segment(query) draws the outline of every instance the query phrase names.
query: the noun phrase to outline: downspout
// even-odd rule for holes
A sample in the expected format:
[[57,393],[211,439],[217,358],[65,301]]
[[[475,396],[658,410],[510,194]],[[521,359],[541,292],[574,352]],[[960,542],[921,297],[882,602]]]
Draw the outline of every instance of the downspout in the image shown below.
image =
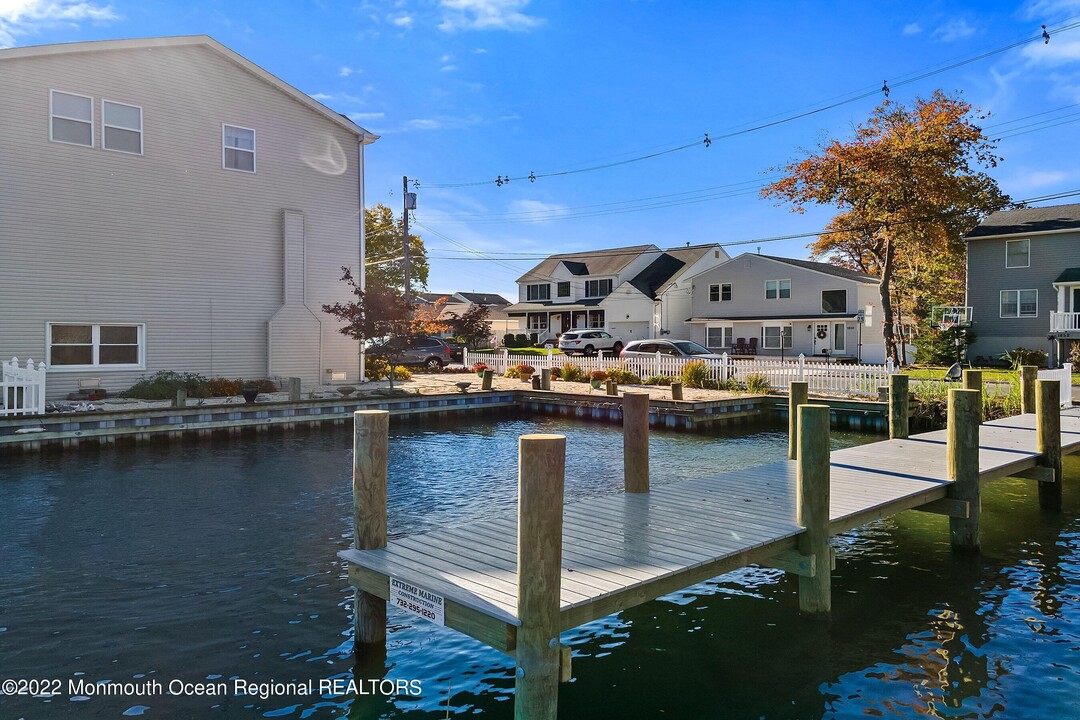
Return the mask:
[[[366,250],[365,216],[364,177],[364,146],[365,134],[361,133],[358,139],[358,167],[357,171],[359,214],[358,212],[359,232],[359,286],[362,292],[366,289],[366,266],[365,262]],[[358,341],[359,369],[358,383],[362,383],[366,380],[365,367],[365,354],[363,350],[363,341]]]

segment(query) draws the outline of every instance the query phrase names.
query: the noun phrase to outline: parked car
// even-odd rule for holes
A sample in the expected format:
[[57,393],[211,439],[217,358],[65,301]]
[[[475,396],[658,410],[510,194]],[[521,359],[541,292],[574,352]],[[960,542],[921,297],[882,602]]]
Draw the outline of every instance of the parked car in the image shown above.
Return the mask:
[[620,338],[615,337],[606,332],[597,330],[584,330],[567,332],[563,333],[559,341],[558,347],[565,354],[569,355],[577,353],[585,355],[592,355],[601,350],[618,354],[622,349],[624,345]]
[[451,362],[452,354],[450,347],[442,340],[438,338],[425,336],[395,336],[372,346],[376,354],[392,356],[395,363],[408,366],[422,366],[432,369],[441,369]]
[[468,348],[466,344],[450,338],[442,338],[442,340],[449,348],[451,352],[451,357],[452,361],[459,362],[463,362],[463,351]]
[[650,339],[646,340],[636,340],[626,344],[619,357],[644,357],[655,356],[657,352],[663,355],[669,355],[683,357],[690,357],[701,360],[722,360],[724,356],[712,352],[706,348],[692,341],[676,339]]

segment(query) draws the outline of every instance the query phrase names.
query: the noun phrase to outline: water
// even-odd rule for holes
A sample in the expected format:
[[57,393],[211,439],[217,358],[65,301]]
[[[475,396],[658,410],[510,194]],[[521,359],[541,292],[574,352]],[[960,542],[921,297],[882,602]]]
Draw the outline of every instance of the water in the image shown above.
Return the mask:
[[[511,718],[513,667],[508,658],[460,634],[391,611],[388,656],[374,660],[379,676],[418,683],[420,694],[234,696],[233,682],[362,681],[369,669],[353,667],[350,590],[336,553],[351,541],[349,433],[337,430],[278,438],[251,438],[225,444],[154,447],[4,459],[0,488],[0,679],[59,679],[62,692],[50,698],[0,696],[0,718],[442,718],[451,715]],[[574,681],[560,688],[560,718],[846,718],[851,717],[1080,718],[1080,531],[1080,465],[1067,458],[1066,506],[1061,516],[1040,512],[1031,481],[992,482],[984,496],[983,553],[973,558],[950,553],[946,518],[910,512],[839,537],[832,622],[809,621],[797,616],[796,582],[777,571],[747,568],[563,634],[574,650]],[[617,492],[621,485],[621,440],[616,427],[543,418],[534,421],[462,422],[395,428],[391,446],[390,523],[392,534],[423,532],[514,508],[517,434],[536,431],[568,433],[568,496]],[[653,433],[653,484],[781,459],[787,451],[784,432],[754,429],[744,437]],[[168,682],[207,683],[199,695],[101,696],[69,694],[80,682]],[[836,432],[836,447],[878,439]]]

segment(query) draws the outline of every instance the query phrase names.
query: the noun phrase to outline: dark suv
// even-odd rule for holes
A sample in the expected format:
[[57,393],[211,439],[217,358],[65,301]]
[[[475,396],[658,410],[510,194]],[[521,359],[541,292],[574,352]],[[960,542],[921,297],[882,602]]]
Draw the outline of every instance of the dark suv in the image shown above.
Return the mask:
[[439,338],[424,336],[413,336],[411,337],[392,337],[376,349],[376,354],[392,357],[394,362],[403,365],[422,366],[432,369],[441,369],[451,362],[452,354],[450,348]]

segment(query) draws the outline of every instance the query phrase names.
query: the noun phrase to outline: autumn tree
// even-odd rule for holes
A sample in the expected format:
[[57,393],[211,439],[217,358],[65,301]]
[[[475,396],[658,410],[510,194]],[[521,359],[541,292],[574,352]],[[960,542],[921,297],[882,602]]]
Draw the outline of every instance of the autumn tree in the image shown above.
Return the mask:
[[[886,353],[900,363],[894,327],[896,311],[925,314],[929,304],[947,299],[953,305],[963,293],[963,234],[988,214],[1011,203],[985,170],[997,166],[996,143],[985,136],[969,103],[938,90],[928,99],[917,99],[911,107],[887,100],[876,108],[867,122],[855,128],[854,137],[847,141],[831,140],[780,169],[784,176],[763,189],[762,196],[793,204],[793,211],[803,212],[807,204],[834,205],[839,211],[811,247],[812,256],[878,276]],[[898,294],[904,301],[893,304]]]
[[[404,294],[403,219],[395,216],[390,208],[381,203],[364,211],[365,233],[365,287],[372,289],[384,288],[395,291],[399,294]],[[410,284],[413,295],[427,287],[429,268],[426,249],[422,240],[418,235],[410,233]]]
[[441,317],[448,301],[448,297],[442,297],[432,303],[424,303],[414,306],[410,322],[410,332],[415,335],[437,335],[449,329],[451,324]]
[[449,324],[456,337],[460,338],[471,348],[481,347],[488,339],[491,333],[491,329],[489,317],[490,311],[486,305],[472,305],[460,315],[454,312],[449,313]]

